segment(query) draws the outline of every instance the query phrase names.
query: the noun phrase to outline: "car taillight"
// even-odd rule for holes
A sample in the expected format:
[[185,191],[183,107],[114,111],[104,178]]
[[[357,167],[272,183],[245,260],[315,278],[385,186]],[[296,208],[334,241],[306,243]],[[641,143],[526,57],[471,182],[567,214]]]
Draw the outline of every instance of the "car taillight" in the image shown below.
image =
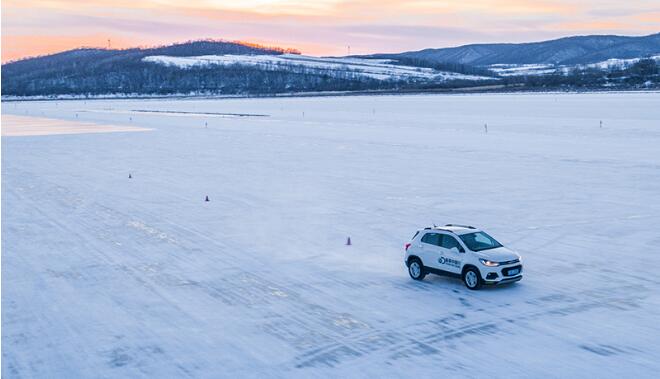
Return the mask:
[[407,243],[406,242],[405,247],[406,252],[411,245],[411,243]]

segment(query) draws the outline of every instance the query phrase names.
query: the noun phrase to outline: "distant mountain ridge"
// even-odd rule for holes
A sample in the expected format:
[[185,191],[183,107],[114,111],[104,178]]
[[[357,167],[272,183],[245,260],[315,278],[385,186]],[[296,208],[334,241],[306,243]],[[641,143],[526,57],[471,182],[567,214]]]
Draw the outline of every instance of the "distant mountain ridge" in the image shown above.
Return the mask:
[[392,54],[373,54],[362,57],[386,59],[408,58],[425,60],[434,62],[467,64],[477,66],[486,66],[496,64],[538,64],[569,65],[594,63],[614,58],[621,59],[636,58],[660,54],[660,33],[637,37],[608,35],[575,36],[539,42],[514,44],[510,43],[480,44],[473,44],[449,48],[428,49]]

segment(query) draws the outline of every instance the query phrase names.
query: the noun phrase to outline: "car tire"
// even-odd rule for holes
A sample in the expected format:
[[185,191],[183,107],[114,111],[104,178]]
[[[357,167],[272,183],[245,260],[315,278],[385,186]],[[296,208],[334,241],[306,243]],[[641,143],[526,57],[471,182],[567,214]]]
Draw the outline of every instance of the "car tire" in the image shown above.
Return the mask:
[[426,275],[426,272],[422,263],[421,260],[417,259],[412,259],[409,261],[408,268],[408,272],[410,276],[413,280],[417,280],[419,281],[423,280]]
[[473,267],[469,267],[464,271],[463,276],[463,281],[467,288],[471,290],[476,290],[480,289],[483,283],[481,277],[479,270]]

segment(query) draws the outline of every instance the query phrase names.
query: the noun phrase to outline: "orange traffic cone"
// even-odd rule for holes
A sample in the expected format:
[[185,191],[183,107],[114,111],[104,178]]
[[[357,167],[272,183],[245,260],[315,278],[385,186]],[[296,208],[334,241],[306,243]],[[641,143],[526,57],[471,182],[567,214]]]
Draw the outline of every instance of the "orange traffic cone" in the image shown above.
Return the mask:
[[348,246],[352,245],[351,240],[350,236],[349,238],[348,236],[346,244]]
[[209,202],[210,201],[208,196],[205,197],[205,202]]

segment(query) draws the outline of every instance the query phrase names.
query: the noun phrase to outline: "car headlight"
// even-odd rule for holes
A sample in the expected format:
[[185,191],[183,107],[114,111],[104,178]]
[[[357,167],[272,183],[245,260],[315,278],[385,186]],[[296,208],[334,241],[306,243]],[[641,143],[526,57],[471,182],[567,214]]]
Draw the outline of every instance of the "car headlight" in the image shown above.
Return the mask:
[[496,267],[500,265],[498,262],[495,262],[484,259],[479,259],[480,262],[484,265],[490,267]]

